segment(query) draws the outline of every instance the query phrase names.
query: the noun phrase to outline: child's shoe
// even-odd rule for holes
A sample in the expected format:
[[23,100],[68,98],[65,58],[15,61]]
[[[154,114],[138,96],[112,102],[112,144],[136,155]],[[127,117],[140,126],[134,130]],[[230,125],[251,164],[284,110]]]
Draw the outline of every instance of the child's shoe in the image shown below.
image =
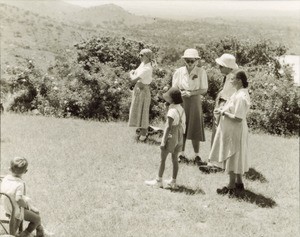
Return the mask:
[[176,183],[177,182],[172,179],[165,181],[166,186],[171,189],[177,189],[178,187]]
[[163,185],[161,180],[155,179],[154,180],[150,180],[146,181],[145,182],[146,185],[159,188],[163,188]]

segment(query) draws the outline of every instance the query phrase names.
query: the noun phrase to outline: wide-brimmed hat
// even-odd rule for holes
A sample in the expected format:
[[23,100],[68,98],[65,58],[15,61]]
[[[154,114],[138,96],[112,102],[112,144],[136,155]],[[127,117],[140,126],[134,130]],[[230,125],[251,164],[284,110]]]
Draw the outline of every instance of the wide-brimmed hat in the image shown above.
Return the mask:
[[224,54],[220,57],[214,60],[218,63],[218,64],[224,67],[234,69],[238,69],[238,65],[236,63],[236,59],[233,55],[229,54],[225,54],[227,53]]
[[168,91],[163,94],[163,99],[164,97],[165,101],[167,96],[171,97],[172,101],[173,99],[174,104],[181,104],[183,102],[180,90],[174,87],[171,87]]
[[184,56],[183,54],[182,58],[195,58],[199,59],[200,58],[197,50],[192,48],[188,49],[187,48],[184,52]]
[[152,60],[153,56],[153,53],[150,49],[146,48],[147,49],[142,49],[139,54],[141,55],[145,55],[149,60]]

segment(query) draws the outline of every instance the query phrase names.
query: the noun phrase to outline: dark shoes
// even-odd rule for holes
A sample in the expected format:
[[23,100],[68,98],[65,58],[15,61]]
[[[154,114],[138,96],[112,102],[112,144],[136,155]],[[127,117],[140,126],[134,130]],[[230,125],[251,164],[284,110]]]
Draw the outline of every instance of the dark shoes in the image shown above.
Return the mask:
[[179,155],[178,160],[179,163],[188,163],[189,161],[185,156],[181,155]]
[[235,185],[235,188],[230,188],[226,187],[226,186],[220,189],[218,189],[216,190],[218,194],[223,195],[229,194],[229,196],[237,196],[237,197],[245,190],[244,188],[244,184],[242,183],[238,184],[237,182]]
[[194,161],[194,165],[195,164],[199,166],[207,165],[207,162],[202,161],[200,157],[198,156],[196,156]]
[[202,171],[204,173],[208,174],[213,173],[215,173],[224,171],[223,169],[216,166],[212,166],[205,165],[201,166],[200,165],[199,170]]
[[245,189],[244,188],[244,184],[243,183],[237,184],[239,183],[235,183],[235,186],[237,190],[244,191]]
[[217,189],[217,193],[221,195],[227,195],[225,194],[233,195],[235,192],[235,188],[229,188],[225,186],[223,188],[219,189]]

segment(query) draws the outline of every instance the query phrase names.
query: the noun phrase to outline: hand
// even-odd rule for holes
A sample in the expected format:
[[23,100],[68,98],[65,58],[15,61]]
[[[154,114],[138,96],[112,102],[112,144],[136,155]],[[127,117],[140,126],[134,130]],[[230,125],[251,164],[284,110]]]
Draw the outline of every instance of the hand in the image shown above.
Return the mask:
[[182,96],[185,97],[190,97],[191,96],[191,92],[189,91],[183,90],[181,93]]
[[34,207],[36,206],[30,205],[29,206],[29,210],[30,210],[36,213],[40,213],[39,212],[38,208]]
[[214,110],[214,114],[221,114],[221,109],[218,108]]

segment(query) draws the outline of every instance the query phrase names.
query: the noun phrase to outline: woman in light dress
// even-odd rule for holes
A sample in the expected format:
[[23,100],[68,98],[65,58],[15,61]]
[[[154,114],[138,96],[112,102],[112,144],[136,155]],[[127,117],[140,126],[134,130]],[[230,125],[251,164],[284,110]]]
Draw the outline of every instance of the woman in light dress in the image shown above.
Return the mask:
[[149,49],[142,49],[139,55],[141,60],[141,64],[139,66],[136,70],[131,70],[129,74],[131,79],[131,82],[134,86],[131,105],[129,115],[129,127],[140,127],[140,132],[139,141],[145,141],[147,136],[147,132],[149,124],[149,113],[151,98],[150,90],[149,85],[152,81],[152,74],[153,70],[151,62],[152,60],[152,51]]
[[216,190],[218,194],[233,194],[237,191],[244,190],[244,185],[242,179],[242,175],[249,170],[249,163],[247,151],[248,145],[248,128],[246,118],[247,113],[250,107],[250,99],[247,88],[248,84],[247,77],[244,71],[239,70],[231,80],[232,85],[236,88],[236,91],[230,98],[223,107],[215,109],[214,113],[221,115],[209,157],[209,160],[216,165],[224,169],[229,175],[229,181],[228,185]]

